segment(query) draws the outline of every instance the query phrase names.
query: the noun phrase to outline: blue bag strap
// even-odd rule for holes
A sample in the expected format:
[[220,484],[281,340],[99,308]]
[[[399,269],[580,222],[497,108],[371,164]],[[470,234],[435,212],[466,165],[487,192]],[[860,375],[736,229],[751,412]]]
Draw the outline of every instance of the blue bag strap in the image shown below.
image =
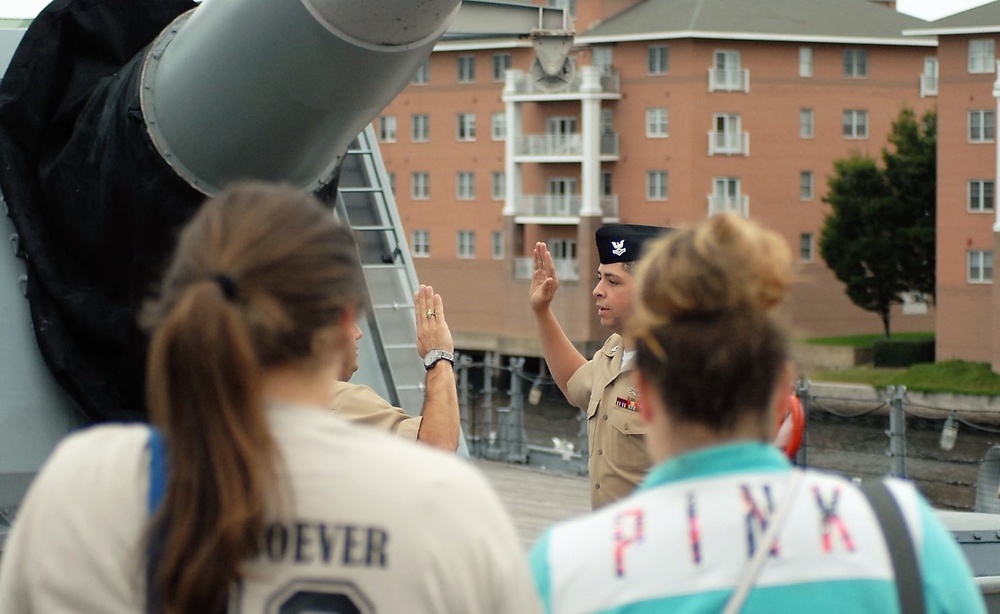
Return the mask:
[[148,511],[151,517],[158,508],[165,494],[168,470],[164,438],[156,428],[151,428],[148,446],[150,453],[149,467],[150,473],[148,503]]

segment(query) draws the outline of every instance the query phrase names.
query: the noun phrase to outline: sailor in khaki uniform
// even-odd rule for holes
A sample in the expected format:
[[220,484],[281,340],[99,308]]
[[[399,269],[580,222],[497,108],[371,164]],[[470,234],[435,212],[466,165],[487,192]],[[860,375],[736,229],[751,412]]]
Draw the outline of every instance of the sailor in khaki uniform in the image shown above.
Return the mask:
[[357,355],[357,342],[364,336],[359,326],[354,326],[354,353],[348,353],[340,383],[336,384],[329,406],[339,416],[344,419],[453,452],[457,449],[460,418],[453,364],[454,342],[445,318],[442,299],[430,286],[422,285],[414,295],[417,335],[417,348],[427,371],[424,402],[420,417],[409,416],[401,409],[392,405],[367,386],[349,383],[349,379],[358,368]]
[[544,243],[537,243],[534,252],[534,272],[531,285],[530,298],[546,362],[559,388],[573,405],[587,412],[588,424],[589,464],[592,505],[596,508],[626,496],[641,482],[650,465],[644,442],[645,427],[638,414],[639,397],[631,382],[632,358],[634,352],[629,342],[621,336],[624,322],[632,310],[632,264],[639,259],[644,242],[665,232],[665,228],[630,224],[611,224],[599,228],[595,236],[601,264],[598,268],[598,282],[593,291],[601,323],[614,332],[589,362],[578,352],[562,329],[551,309],[551,302],[558,287],[553,261]]

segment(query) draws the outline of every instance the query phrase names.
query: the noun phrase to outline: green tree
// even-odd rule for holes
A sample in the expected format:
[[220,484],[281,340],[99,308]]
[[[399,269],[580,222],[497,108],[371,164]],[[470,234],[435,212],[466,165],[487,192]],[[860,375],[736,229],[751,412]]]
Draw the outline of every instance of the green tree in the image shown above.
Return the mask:
[[856,153],[834,162],[834,174],[829,180],[829,192],[824,199],[832,208],[821,231],[819,248],[821,255],[838,279],[845,283],[847,296],[861,308],[875,313],[881,318],[885,335],[891,335],[891,306],[902,302],[901,295],[906,292],[920,292],[933,299],[935,284],[936,124],[936,114],[930,111],[918,122],[912,109],[904,108],[894,123],[888,140],[895,150],[883,149],[882,156],[885,168],[880,168],[873,158]]

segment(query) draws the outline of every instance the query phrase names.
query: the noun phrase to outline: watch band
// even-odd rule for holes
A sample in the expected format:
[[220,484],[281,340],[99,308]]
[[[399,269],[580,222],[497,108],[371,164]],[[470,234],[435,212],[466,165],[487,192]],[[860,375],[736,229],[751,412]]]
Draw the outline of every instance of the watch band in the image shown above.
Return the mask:
[[424,363],[425,369],[429,371],[432,368],[441,360],[445,360],[454,365],[454,353],[443,350],[437,349],[433,349],[428,351],[424,358]]

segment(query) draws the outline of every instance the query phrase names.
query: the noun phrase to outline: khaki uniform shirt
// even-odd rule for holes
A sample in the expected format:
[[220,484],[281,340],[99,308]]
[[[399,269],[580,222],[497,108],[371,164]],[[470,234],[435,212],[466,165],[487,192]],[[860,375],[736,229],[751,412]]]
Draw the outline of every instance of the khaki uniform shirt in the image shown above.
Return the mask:
[[416,440],[422,418],[409,416],[401,409],[393,406],[367,386],[345,382],[338,382],[334,391],[330,407],[341,418],[354,423],[372,427],[412,440]]
[[630,372],[634,369],[634,362],[630,362],[622,371],[623,345],[620,335],[613,334],[591,360],[579,368],[571,377],[567,385],[570,403],[586,411],[588,420],[589,468],[592,505],[595,509],[630,494],[640,483],[651,465],[645,446],[646,424],[642,421],[637,408],[638,394],[632,385]]

